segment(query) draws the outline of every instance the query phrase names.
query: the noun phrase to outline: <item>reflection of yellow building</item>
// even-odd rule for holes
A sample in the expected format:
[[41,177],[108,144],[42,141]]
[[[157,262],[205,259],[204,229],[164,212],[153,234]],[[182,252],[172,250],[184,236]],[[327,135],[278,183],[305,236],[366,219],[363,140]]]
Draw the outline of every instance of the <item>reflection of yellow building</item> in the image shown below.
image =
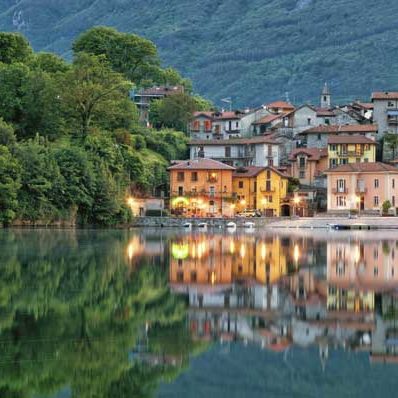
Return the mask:
[[170,273],[170,282],[177,284],[188,284],[221,285],[230,284],[238,280],[266,284],[273,284],[287,273],[287,263],[286,256],[282,250],[279,237],[272,237],[265,239],[259,239],[252,236],[231,236],[215,235],[210,239],[205,236],[197,236],[191,235],[177,241],[171,242]]
[[356,312],[370,311],[374,311],[374,292],[360,292],[353,289],[346,289],[338,288],[332,285],[329,285],[328,289],[327,308],[328,310]]
[[233,174],[233,191],[236,198],[236,211],[240,212],[246,209],[258,210],[269,216],[280,216],[282,200],[286,198],[288,186],[288,176],[273,167],[258,167],[253,166],[237,169]]

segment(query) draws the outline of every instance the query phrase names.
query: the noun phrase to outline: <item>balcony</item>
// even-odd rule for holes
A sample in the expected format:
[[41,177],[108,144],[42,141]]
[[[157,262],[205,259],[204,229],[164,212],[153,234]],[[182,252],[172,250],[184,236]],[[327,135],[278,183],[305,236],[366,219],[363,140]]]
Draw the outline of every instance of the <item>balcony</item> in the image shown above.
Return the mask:
[[342,152],[340,151],[336,154],[340,157],[362,157],[364,154],[364,152],[348,151],[346,151]]
[[332,193],[335,194],[346,194],[348,193],[348,189],[344,187],[340,187],[336,188],[332,188]]
[[356,187],[356,191],[355,189],[356,194],[366,194],[367,192],[367,188],[365,187]]
[[273,187],[267,187],[263,188],[260,188],[260,191],[264,193],[271,193],[275,192],[275,188]]

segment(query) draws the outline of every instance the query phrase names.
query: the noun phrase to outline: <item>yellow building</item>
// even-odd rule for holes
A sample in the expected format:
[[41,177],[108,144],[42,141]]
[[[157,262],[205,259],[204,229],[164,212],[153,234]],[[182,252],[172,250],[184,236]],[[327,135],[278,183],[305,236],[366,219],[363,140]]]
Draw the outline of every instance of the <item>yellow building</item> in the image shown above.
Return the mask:
[[359,135],[349,136],[351,135],[331,135],[328,140],[328,149],[329,167],[333,168],[343,164],[353,163],[372,162],[376,162],[376,143],[373,139]]
[[329,285],[328,289],[327,304],[327,309],[330,311],[338,311],[361,312],[370,312],[374,310],[374,292],[370,291],[365,292],[357,291],[353,289],[343,289],[333,285]]
[[249,166],[251,167],[237,168],[233,174],[233,192],[236,198],[236,205],[235,212],[239,213],[245,210],[258,210],[267,216],[280,216],[281,212],[281,206],[283,199],[287,197],[288,183],[288,176],[273,167],[261,167]]

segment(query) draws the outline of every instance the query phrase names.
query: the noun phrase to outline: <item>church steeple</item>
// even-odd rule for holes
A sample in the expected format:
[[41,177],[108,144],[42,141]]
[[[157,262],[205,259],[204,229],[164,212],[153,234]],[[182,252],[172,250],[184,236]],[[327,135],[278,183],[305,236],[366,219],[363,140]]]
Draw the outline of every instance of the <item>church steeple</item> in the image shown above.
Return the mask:
[[321,95],[321,100],[320,102],[321,108],[330,108],[331,106],[331,96],[329,88],[326,82],[325,82]]

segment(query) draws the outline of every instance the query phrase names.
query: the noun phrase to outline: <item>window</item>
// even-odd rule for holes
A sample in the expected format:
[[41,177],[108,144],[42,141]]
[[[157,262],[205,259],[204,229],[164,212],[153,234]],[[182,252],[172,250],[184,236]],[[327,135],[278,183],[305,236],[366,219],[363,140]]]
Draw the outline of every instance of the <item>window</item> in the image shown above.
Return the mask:
[[204,123],[206,133],[207,132],[208,132],[212,130],[212,122],[210,120],[206,120]]
[[181,186],[179,186],[178,189],[178,194],[179,196],[183,196],[184,194],[184,188]]
[[337,182],[337,192],[342,192],[342,193],[346,192],[346,184],[345,179],[338,179]]
[[394,107],[394,102],[390,101],[388,103],[388,107]]
[[[209,189],[210,196],[215,196],[215,188],[214,186],[210,186]],[[213,204],[214,206],[214,201]]]
[[197,281],[197,272],[195,271],[191,271],[191,281],[192,283],[196,283]]
[[379,197],[378,196],[374,196],[374,206],[379,206]]
[[299,173],[299,177],[300,179],[304,179],[305,177],[305,171],[304,170],[300,170]]
[[346,158],[342,158],[344,159],[340,159],[340,164],[348,164],[348,159]]
[[268,197],[268,202],[271,203],[273,202],[273,196],[271,195],[269,196]]
[[395,196],[392,196],[392,206],[395,207]]
[[337,151],[337,145],[335,144],[331,144],[330,146],[330,150],[333,151]]
[[266,191],[269,192],[271,191],[271,182],[272,181],[268,180],[266,182]]
[[192,126],[192,130],[195,131],[199,131],[200,129],[200,124],[199,120],[195,120],[194,122],[193,120]]
[[218,176],[216,172],[211,172],[209,173],[208,174],[208,182],[217,182],[218,178]]
[[244,187],[244,182],[243,181],[239,181],[238,185],[240,189],[243,189]]
[[375,277],[378,276],[378,267],[374,267],[374,275]]
[[330,125],[330,120],[329,119],[325,119],[325,123],[326,125]]
[[337,207],[346,207],[346,197],[344,196],[337,196],[336,199],[336,203]]
[[379,188],[379,181],[380,180],[376,179],[374,181],[374,188]]
[[179,271],[178,273],[177,271],[177,282],[181,283],[181,281],[182,283],[184,279],[184,275],[183,271]]
[[322,140],[321,139],[321,135],[319,132],[317,137],[318,141]]
[[360,163],[361,162],[361,158],[356,158],[356,163]]
[[230,158],[231,156],[231,147],[227,146],[226,148],[225,146],[225,156],[226,158]]
[[227,186],[224,185],[224,187],[223,192],[226,193],[227,191]]
[[197,188],[195,187],[191,189],[191,192],[194,196],[197,192]]
[[271,171],[269,170],[267,170],[267,179],[271,179]]
[[192,172],[191,175],[191,181],[195,182],[198,181],[198,173],[196,172]]
[[298,158],[299,163],[299,167],[302,168],[304,168],[306,163],[306,158],[303,156],[302,156]]
[[392,179],[392,189],[396,188],[395,187],[395,179]]
[[307,124],[310,125],[311,125],[311,118],[308,118],[307,120]]
[[177,181],[182,182],[180,181],[184,181],[184,172],[178,172],[177,175]]
[[337,159],[333,159],[333,158],[329,160],[330,168],[335,168],[337,165]]
[[235,126],[237,130],[239,127],[239,122],[237,121]]

